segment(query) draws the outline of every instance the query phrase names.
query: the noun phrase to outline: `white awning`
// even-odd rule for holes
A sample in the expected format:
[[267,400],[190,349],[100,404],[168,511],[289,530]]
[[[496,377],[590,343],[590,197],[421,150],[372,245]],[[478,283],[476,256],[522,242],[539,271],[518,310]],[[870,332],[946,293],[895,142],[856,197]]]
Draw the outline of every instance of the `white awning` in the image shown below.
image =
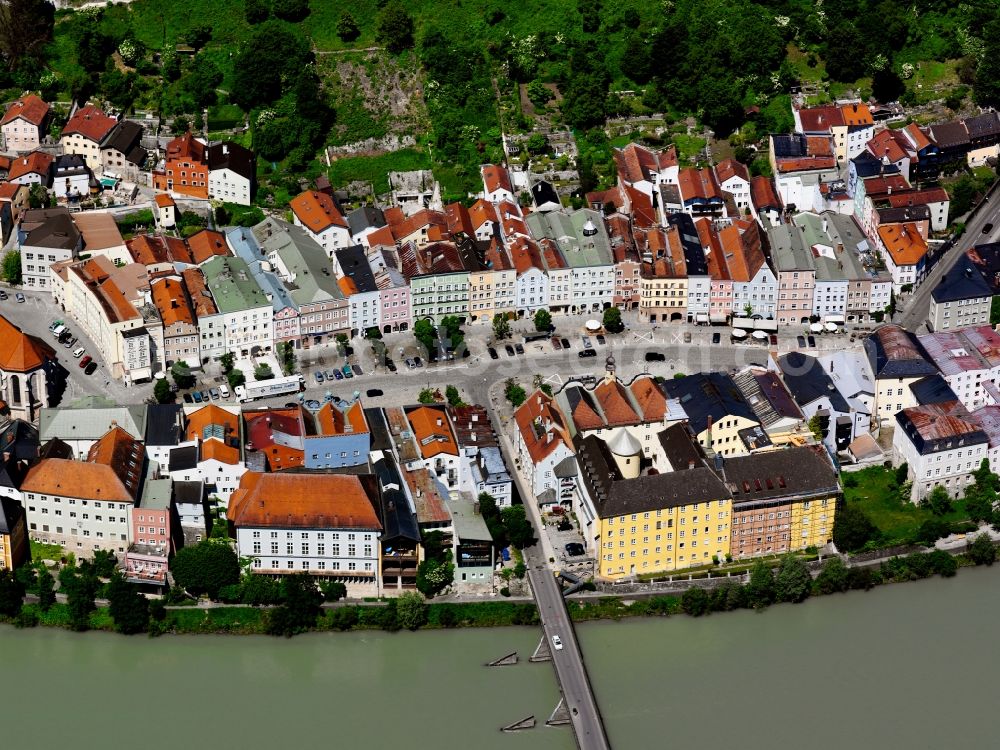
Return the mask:
[[839,329],[836,323],[830,322],[825,324],[825,329],[829,332],[835,332]]
[[743,339],[748,336],[748,332],[742,329],[734,328],[731,332],[731,337],[738,339]]
[[700,323],[709,321],[709,317],[707,313],[697,313],[696,316],[696,322]]
[[754,330],[752,334],[753,338],[757,340],[767,340],[768,336],[766,332],[758,330]]
[[810,331],[814,333],[819,333],[823,332],[824,328],[823,323],[814,323],[810,325]]
[[842,315],[828,315],[824,317],[824,322],[833,323],[838,323],[842,324],[845,323],[845,317]]

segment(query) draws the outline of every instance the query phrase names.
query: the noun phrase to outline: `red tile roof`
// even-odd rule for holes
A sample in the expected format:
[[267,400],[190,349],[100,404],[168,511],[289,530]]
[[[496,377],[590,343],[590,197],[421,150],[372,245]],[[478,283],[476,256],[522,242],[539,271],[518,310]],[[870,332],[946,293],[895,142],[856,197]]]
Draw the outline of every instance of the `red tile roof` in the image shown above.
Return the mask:
[[504,167],[490,164],[481,167],[481,175],[487,192],[492,193],[501,190],[505,190],[513,194],[513,189],[508,172]]
[[633,425],[641,422],[640,416],[630,402],[628,395],[629,392],[619,380],[605,380],[596,387],[594,394],[601,406],[608,426]]
[[89,105],[79,109],[67,123],[61,132],[63,136],[74,134],[79,134],[92,141],[99,142],[116,126],[117,120],[107,115],[101,110],[96,107]]
[[519,276],[534,268],[543,271],[545,270],[539,246],[535,241],[524,237],[518,237],[508,245],[509,252],[512,264]]
[[721,191],[715,180],[715,173],[709,168],[700,169],[690,168],[679,169],[678,180],[682,198],[685,202],[698,199],[703,200],[721,199]]
[[176,204],[172,197],[169,194],[161,193],[155,196],[155,201],[157,206],[166,208],[164,207],[176,206]]
[[25,333],[18,327],[0,314],[0,370],[17,373],[24,373],[32,371],[40,367],[48,360],[55,360],[55,351],[44,340]]
[[747,182],[751,181],[747,167],[745,165],[733,158],[727,158],[715,166],[715,172],[717,179],[720,184],[725,182],[733,177],[738,177]]
[[108,432],[92,445],[88,453],[87,462],[109,466],[131,499],[137,499],[142,477],[145,454],[145,446],[119,426],[115,425]]
[[782,205],[776,193],[772,179],[763,175],[759,175],[752,178],[751,183],[751,195],[754,206],[758,209],[763,209],[772,208],[780,210]]
[[846,124],[842,110],[836,106],[832,105],[799,109],[799,117],[802,127],[802,133],[829,133],[832,127],[841,127]]
[[337,226],[347,229],[348,225],[331,196],[317,191],[308,190],[293,198],[290,204],[291,210],[302,225],[315,234],[319,234],[332,226]]
[[649,181],[653,172],[658,172],[678,165],[676,150],[675,146],[671,145],[663,152],[655,152],[641,145],[631,143],[621,149],[617,149],[614,153],[614,157],[619,177],[623,182],[632,183],[643,181]]
[[50,109],[49,105],[35,94],[30,94],[15,101],[9,106],[0,122],[0,126],[5,125],[14,120],[20,118],[36,126],[41,126],[48,114]]
[[382,526],[374,509],[373,499],[359,476],[321,473],[270,473],[246,472],[241,478],[239,488],[232,493],[226,517],[238,527],[307,528],[321,529],[350,528],[381,530]]
[[8,181],[13,181],[20,177],[29,174],[38,174],[47,176],[52,163],[55,157],[47,153],[39,151],[35,151],[14,160],[11,165],[7,177]]
[[[536,464],[550,454],[561,444],[573,452],[572,442],[568,432],[566,420],[562,413],[551,397],[539,390],[532,394],[515,412],[515,421],[532,462]],[[536,423],[539,428],[536,433]]]
[[441,454],[458,455],[458,446],[448,416],[444,407],[423,406],[406,410],[406,415],[422,455],[423,459],[430,459]]
[[892,258],[896,266],[916,265],[927,253],[928,247],[926,240],[920,234],[918,225],[914,223],[907,224],[891,224],[878,227],[878,232],[884,246]]
[[666,397],[653,378],[646,376],[638,378],[631,384],[630,389],[641,411],[643,420],[647,422],[662,420],[667,412],[667,402]]
[[166,161],[187,160],[201,165],[205,160],[205,145],[196,139],[192,133],[189,131],[184,134],[177,137],[168,143],[166,151]]

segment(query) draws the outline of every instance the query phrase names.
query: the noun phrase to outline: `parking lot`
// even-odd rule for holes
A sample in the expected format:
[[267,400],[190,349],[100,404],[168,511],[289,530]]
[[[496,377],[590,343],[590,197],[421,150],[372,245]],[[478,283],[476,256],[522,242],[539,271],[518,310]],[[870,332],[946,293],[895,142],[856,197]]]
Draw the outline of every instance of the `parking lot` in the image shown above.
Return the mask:
[[[545,532],[551,544],[557,559],[558,568],[584,578],[592,577],[594,571],[594,559],[585,553],[586,546],[585,541],[572,514],[563,514],[543,513],[542,518],[545,525]],[[572,528],[566,529],[559,529],[560,522],[566,520]],[[583,554],[569,554],[581,550],[585,550]],[[575,550],[573,545],[580,545]]]

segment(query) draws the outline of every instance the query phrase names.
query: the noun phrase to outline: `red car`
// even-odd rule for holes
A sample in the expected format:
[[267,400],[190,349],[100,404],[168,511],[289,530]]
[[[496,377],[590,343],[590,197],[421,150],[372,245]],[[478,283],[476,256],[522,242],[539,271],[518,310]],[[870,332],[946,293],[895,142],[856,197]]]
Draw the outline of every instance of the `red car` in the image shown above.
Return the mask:
[[81,369],[85,368],[92,360],[92,358],[90,355],[86,355],[80,360],[79,365]]

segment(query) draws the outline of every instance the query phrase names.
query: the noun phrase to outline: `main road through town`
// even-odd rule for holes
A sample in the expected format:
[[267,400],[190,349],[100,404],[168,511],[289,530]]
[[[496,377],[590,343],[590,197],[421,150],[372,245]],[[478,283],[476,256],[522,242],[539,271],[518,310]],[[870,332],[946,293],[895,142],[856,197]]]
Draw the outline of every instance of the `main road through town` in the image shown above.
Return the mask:
[[932,292],[943,276],[954,264],[960,255],[975,245],[1000,241],[1000,214],[998,181],[990,190],[976,212],[969,217],[962,235],[935,265],[906,302],[901,315],[894,321],[908,330],[915,331],[923,325],[927,318]]

